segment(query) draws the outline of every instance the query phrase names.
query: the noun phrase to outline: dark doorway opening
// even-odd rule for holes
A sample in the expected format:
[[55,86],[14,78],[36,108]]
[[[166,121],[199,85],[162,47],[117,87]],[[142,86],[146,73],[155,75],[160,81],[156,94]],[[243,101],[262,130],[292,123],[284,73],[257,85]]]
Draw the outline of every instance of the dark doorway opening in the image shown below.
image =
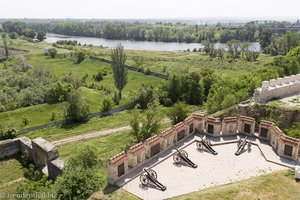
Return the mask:
[[287,145],[285,145],[284,150],[284,154],[288,156],[292,156],[293,148],[293,146]]
[[119,165],[118,168],[118,177],[122,176],[125,172],[125,170],[124,163],[123,163]]
[[160,144],[159,143],[151,147],[150,151],[150,155],[151,157],[155,155],[160,152]]
[[214,126],[210,124],[208,124],[208,131],[206,131],[210,134],[213,134],[214,132]]
[[260,135],[262,137],[267,138],[268,129],[264,128],[261,128]]
[[250,133],[251,131],[251,125],[249,124],[245,124],[244,127],[244,133]]

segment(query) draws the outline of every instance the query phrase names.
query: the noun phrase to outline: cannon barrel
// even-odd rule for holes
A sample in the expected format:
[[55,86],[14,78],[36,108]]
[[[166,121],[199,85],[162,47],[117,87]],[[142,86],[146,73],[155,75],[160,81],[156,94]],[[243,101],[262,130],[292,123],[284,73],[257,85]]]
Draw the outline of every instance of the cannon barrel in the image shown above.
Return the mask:
[[240,155],[241,152],[244,148],[247,142],[246,139],[247,141],[247,135],[246,138],[240,143],[236,152],[235,155]]

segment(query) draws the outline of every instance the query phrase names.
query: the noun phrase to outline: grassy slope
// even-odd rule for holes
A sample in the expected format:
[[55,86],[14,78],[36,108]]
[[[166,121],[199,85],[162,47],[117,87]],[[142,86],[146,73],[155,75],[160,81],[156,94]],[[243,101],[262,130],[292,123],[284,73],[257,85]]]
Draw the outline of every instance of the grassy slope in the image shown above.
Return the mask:
[[278,172],[275,172],[267,175],[263,175],[258,177],[254,177],[243,181],[236,182],[232,184],[210,188],[202,191],[192,193],[178,197],[172,199],[177,200],[188,200],[192,199],[203,200],[222,200],[226,199],[231,200],[242,200],[259,199],[263,200],[276,199],[280,200],[293,199],[300,199],[300,183],[297,183],[293,178],[293,173],[289,171],[282,171]]
[[[87,81],[89,83],[93,82],[97,85],[101,85],[105,87],[114,89],[112,73],[105,76],[103,81],[99,82],[94,82],[92,79],[93,75],[99,71],[99,68],[107,68],[111,67],[107,64],[89,60],[88,59],[79,65],[75,65],[69,59],[50,59],[43,55],[29,55],[28,59],[31,64],[35,66],[42,66],[52,71],[58,78],[70,73],[70,72],[78,74],[79,77],[83,77],[87,73],[89,77]],[[67,103],[59,103],[57,104],[48,104],[36,105],[11,111],[0,113],[1,125],[5,127],[9,125],[12,125],[20,129],[24,127],[21,126],[23,117],[29,118],[29,127],[43,124],[50,123],[51,115],[53,111],[56,116],[56,120],[60,120],[63,119]],[[157,87],[165,81],[155,77],[149,77],[137,72],[128,71],[128,83],[123,91],[123,98],[120,104],[123,105],[129,102],[132,91],[138,91],[142,84],[151,85]],[[90,106],[92,113],[99,112],[102,106],[102,101],[105,94],[103,91],[98,91],[84,87],[80,88],[82,93],[86,98]]]
[[[106,129],[129,125],[130,113],[129,111],[125,111],[103,118],[95,118],[85,123],[78,124],[74,124],[59,126],[55,127],[27,133],[25,136],[31,138],[42,137],[50,141],[58,140],[64,138],[78,135],[91,132],[104,130]],[[165,123],[161,126],[164,128],[170,127],[172,125],[169,123]],[[166,109],[161,108],[159,112],[161,113],[160,116],[165,116],[164,112]]]

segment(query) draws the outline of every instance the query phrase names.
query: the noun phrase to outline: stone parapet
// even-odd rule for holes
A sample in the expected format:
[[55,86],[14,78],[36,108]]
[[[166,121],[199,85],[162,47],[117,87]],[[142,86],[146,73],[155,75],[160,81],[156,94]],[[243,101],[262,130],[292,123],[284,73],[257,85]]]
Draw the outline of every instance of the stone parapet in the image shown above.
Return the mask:
[[281,78],[273,79],[269,81],[263,81],[262,84],[261,88],[259,88],[255,89],[252,99],[256,102],[263,103],[265,103],[272,99],[276,99],[281,98],[292,95],[299,94],[300,92],[300,74],[288,76]]

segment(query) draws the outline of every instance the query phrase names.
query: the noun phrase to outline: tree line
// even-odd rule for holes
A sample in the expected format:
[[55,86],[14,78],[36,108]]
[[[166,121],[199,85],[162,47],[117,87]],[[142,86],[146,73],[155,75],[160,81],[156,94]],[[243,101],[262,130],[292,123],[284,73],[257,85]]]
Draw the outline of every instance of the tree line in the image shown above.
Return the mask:
[[237,40],[243,42],[252,42],[259,41],[261,34],[266,30],[272,30],[279,35],[283,34],[287,31],[277,31],[273,28],[280,27],[287,27],[292,25],[288,23],[273,22],[272,24],[265,23],[259,24],[254,22],[250,22],[242,26],[235,27],[219,23],[215,25],[203,25],[179,23],[166,23],[160,22],[154,23],[134,22],[102,21],[96,22],[92,21],[82,22],[77,22],[69,21],[63,22],[35,23],[13,22],[7,21],[2,23],[3,30],[7,32],[13,32],[33,38],[40,33],[50,32],[52,33],[79,36],[98,37],[100,38],[111,39],[145,41],[180,42],[196,42],[200,43],[205,40],[212,42],[218,42],[225,43],[231,40]]

